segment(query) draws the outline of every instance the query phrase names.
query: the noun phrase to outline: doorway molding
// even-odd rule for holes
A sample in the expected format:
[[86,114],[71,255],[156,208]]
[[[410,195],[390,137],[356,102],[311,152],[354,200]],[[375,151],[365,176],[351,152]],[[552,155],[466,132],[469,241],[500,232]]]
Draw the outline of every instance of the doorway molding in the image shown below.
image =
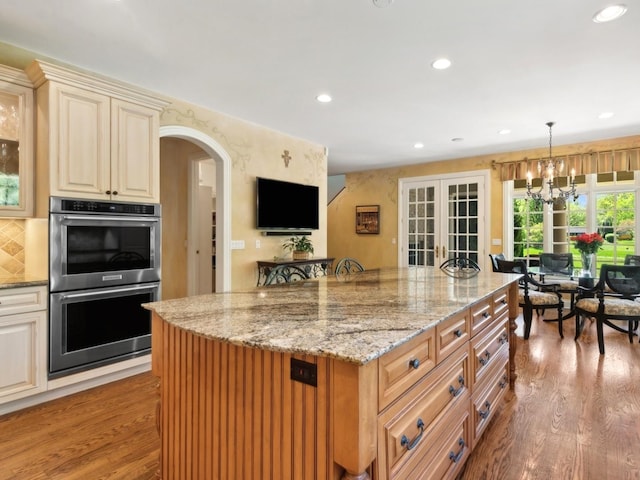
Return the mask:
[[160,126],[160,138],[171,137],[182,139],[198,145],[215,162],[216,168],[216,238],[220,243],[216,245],[216,249],[219,253],[216,257],[216,292],[230,292],[231,284],[231,257],[230,253],[231,235],[231,157],[217,141],[199,130],[189,127],[177,125]]

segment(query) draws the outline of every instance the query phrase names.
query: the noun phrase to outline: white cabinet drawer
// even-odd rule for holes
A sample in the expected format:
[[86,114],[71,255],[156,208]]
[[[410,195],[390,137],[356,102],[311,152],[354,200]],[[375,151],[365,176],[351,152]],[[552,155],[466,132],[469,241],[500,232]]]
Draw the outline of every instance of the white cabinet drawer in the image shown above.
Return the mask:
[[33,287],[22,287],[18,288],[0,289],[0,316],[18,313],[28,312],[42,310],[46,309],[47,303],[47,288],[44,286],[37,286]]

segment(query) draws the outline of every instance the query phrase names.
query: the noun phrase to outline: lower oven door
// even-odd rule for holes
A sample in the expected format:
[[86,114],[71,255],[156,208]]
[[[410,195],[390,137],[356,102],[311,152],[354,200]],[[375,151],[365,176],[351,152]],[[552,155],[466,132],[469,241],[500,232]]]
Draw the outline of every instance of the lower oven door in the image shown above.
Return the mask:
[[53,293],[50,294],[49,341],[49,379],[55,378],[145,354],[150,352],[151,344],[151,313],[140,305],[159,300],[159,282],[116,287]]

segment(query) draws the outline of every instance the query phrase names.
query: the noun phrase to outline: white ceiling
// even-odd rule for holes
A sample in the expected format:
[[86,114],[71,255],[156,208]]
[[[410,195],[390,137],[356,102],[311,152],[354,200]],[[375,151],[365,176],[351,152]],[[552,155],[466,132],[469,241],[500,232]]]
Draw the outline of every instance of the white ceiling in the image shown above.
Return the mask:
[[[324,145],[329,149],[329,174],[548,146],[547,121],[555,121],[554,145],[640,134],[640,1],[627,0],[628,12],[618,21],[598,25],[590,20],[595,12],[608,4],[608,0],[460,0],[456,1],[396,0],[386,8],[376,8],[371,0],[76,0],[62,2],[47,0],[4,0],[0,22],[0,40],[77,66]],[[435,71],[429,63],[444,55],[454,62],[449,70]],[[321,105],[314,98],[323,91],[332,94],[333,102]],[[604,111],[615,112],[610,120],[597,118]],[[511,129],[510,135],[498,135],[500,129]],[[413,149],[416,142],[425,143],[422,150]]]

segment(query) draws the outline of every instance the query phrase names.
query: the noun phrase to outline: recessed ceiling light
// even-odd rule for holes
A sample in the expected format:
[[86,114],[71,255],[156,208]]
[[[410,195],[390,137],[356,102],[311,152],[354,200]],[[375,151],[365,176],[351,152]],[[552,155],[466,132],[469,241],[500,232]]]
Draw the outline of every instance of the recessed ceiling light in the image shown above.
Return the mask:
[[451,66],[451,62],[449,59],[445,58],[441,58],[432,62],[431,66],[435,69],[441,70],[449,68]]
[[500,129],[498,133],[501,135],[506,135],[511,133],[511,130],[507,129],[502,129],[501,131]]
[[595,23],[603,23],[607,22],[612,21],[621,17],[627,11],[627,7],[623,3],[618,5],[612,5],[605,8],[597,12],[592,18]]
[[455,137],[450,140],[453,142],[461,142],[465,139],[461,137]]
[[328,94],[320,94],[316,97],[317,101],[318,101],[322,103],[327,103],[332,101],[332,97]]
[[414,148],[419,149],[420,149],[424,148],[424,144],[420,142],[418,142],[414,144]]
[[614,113],[612,112],[603,112],[597,117],[601,119],[606,119],[610,118],[614,116]]

